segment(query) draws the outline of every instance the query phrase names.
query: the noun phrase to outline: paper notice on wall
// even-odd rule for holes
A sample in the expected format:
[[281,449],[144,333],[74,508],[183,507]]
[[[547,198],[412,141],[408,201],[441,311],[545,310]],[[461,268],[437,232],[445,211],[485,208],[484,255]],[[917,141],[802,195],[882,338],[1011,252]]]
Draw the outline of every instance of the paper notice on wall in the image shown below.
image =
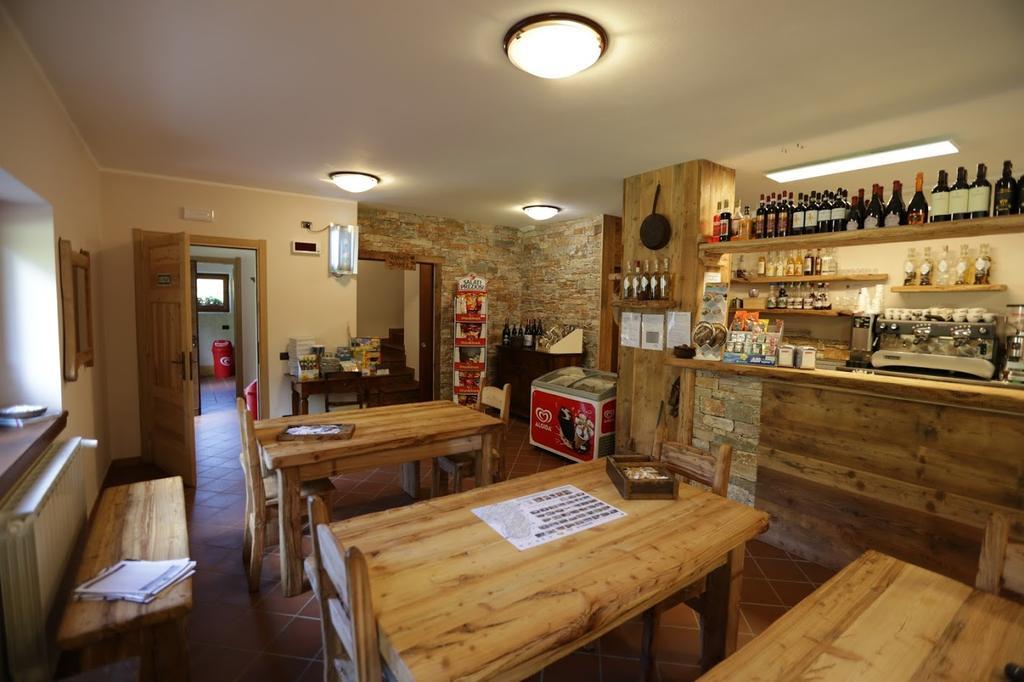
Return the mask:
[[641,314],[632,312],[622,312],[620,324],[620,346],[635,348],[640,347],[641,331]]
[[665,316],[662,314],[644,314],[642,317],[642,337],[641,348],[651,350],[664,350],[664,338]]
[[667,320],[666,345],[669,349],[684,345],[691,345],[691,313],[687,312],[682,312],[674,311],[668,313]]

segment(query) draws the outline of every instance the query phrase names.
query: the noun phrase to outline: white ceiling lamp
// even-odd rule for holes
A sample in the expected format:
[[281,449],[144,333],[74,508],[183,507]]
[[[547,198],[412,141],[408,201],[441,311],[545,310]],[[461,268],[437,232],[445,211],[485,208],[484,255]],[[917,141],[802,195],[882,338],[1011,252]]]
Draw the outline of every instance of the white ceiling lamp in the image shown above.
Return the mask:
[[367,191],[375,187],[380,181],[380,177],[370,174],[361,172],[349,171],[337,171],[329,174],[330,180],[340,188],[348,192],[355,193],[359,193]]
[[531,218],[538,221],[546,220],[558,214],[562,209],[558,207],[550,205],[529,205],[523,207],[522,210]]
[[779,183],[791,182],[806,179],[927,158],[958,153],[958,148],[949,140],[940,141],[877,151],[840,159],[827,161],[765,173],[767,177]]
[[607,48],[608,38],[603,28],[595,22],[579,15],[564,13],[547,13],[527,17],[510,28],[504,39],[504,49],[509,59],[514,65],[530,74],[547,79],[559,79],[569,77],[586,69],[596,63]]

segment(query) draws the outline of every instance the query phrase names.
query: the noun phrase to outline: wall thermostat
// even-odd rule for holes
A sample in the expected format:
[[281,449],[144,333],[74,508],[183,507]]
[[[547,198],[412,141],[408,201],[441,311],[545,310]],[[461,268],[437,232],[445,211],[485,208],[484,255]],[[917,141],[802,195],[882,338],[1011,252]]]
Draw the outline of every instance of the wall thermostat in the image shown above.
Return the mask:
[[315,242],[293,241],[291,243],[291,253],[299,255],[312,255],[319,256],[321,252],[319,243]]

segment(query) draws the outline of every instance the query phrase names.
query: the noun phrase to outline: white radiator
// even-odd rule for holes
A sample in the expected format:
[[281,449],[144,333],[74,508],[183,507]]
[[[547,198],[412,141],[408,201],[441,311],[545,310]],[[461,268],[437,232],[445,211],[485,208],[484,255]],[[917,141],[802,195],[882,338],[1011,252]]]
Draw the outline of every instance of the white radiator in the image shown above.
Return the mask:
[[47,625],[69,560],[88,514],[84,479],[85,469],[82,448],[96,448],[96,441],[76,437],[52,445],[0,505],[0,599],[2,603],[7,675],[19,682],[51,679],[57,656]]

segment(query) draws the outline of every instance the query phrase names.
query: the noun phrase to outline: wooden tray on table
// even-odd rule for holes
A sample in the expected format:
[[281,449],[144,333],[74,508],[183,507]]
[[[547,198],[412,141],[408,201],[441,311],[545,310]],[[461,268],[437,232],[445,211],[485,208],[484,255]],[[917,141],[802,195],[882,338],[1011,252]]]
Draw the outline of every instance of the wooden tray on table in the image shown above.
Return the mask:
[[[660,463],[644,456],[608,456],[606,460],[606,472],[620,494],[625,499],[678,499],[678,481],[674,475]],[[635,478],[629,475],[630,469],[652,470],[659,478]]]

